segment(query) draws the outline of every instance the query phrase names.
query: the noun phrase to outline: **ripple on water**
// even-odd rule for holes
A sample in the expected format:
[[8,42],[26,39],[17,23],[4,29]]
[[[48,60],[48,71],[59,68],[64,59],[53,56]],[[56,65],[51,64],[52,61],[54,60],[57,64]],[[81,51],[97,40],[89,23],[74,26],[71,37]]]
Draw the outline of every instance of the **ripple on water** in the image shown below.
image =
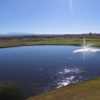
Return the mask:
[[75,83],[82,79],[81,72],[82,74],[82,70],[78,68],[66,68],[64,69],[59,71],[58,73],[58,77],[56,81],[57,85],[57,88],[61,88],[61,87],[69,85],[71,83]]

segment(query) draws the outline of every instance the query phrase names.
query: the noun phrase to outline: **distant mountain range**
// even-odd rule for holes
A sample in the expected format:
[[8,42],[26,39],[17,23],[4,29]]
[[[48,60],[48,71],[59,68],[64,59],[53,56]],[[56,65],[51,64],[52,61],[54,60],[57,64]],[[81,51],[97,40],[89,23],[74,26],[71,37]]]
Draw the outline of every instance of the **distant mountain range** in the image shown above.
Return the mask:
[[[14,37],[27,36],[59,36],[57,37],[62,36],[79,36],[83,34],[40,34],[32,33],[18,32],[13,32],[11,33],[0,34],[0,37]],[[85,35],[89,35],[90,36],[95,35],[96,36],[100,36],[100,33],[94,33],[96,34],[90,33],[92,34],[88,33],[82,33]]]
[[18,32],[20,33],[16,32],[18,33],[14,32],[12,33],[10,33],[0,34],[0,37],[9,37],[22,36],[54,36],[65,35],[63,34],[42,34],[30,33],[22,33]]
[[0,37],[12,37],[15,36],[13,37],[18,36],[37,36],[39,34],[31,33],[19,33],[13,32],[15,33],[10,33],[0,34]]

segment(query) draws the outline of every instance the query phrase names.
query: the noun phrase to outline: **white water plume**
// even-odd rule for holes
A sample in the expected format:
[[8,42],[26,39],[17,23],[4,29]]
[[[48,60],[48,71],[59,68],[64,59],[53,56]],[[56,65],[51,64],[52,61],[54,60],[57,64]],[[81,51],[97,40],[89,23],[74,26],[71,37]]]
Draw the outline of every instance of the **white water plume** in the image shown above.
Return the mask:
[[83,42],[83,46],[79,49],[74,50],[73,53],[84,52],[100,52],[100,49],[98,48],[91,47],[90,44],[86,45],[86,42],[84,37]]

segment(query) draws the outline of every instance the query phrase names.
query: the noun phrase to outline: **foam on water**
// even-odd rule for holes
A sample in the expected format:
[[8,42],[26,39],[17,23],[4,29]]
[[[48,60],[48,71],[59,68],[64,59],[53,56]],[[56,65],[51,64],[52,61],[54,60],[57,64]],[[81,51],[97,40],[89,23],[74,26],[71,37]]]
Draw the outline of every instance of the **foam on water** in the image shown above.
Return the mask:
[[85,46],[81,48],[73,51],[73,53],[84,52],[100,52],[100,49],[96,48],[88,47],[89,46]]

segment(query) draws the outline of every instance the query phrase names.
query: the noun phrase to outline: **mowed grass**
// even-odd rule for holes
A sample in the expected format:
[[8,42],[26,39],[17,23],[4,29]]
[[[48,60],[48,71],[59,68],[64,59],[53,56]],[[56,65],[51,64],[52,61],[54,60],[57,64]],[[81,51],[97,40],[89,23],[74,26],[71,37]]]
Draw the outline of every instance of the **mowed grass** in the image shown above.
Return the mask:
[[73,84],[62,88],[51,91],[47,93],[44,93],[40,95],[29,98],[28,100],[100,100],[100,78],[97,79],[88,81],[80,83]]
[[[31,41],[33,40],[29,41],[31,40],[27,41],[20,41],[22,40],[18,41],[13,41],[7,40],[9,41],[4,41],[0,42],[0,46],[1,48],[5,47],[9,47],[24,46],[39,45],[83,45],[83,40],[81,39],[44,39],[46,40],[41,40],[33,41],[35,40]],[[100,44],[100,40],[98,39],[87,39],[86,42],[86,44],[92,44],[94,46],[98,46],[99,48]]]

